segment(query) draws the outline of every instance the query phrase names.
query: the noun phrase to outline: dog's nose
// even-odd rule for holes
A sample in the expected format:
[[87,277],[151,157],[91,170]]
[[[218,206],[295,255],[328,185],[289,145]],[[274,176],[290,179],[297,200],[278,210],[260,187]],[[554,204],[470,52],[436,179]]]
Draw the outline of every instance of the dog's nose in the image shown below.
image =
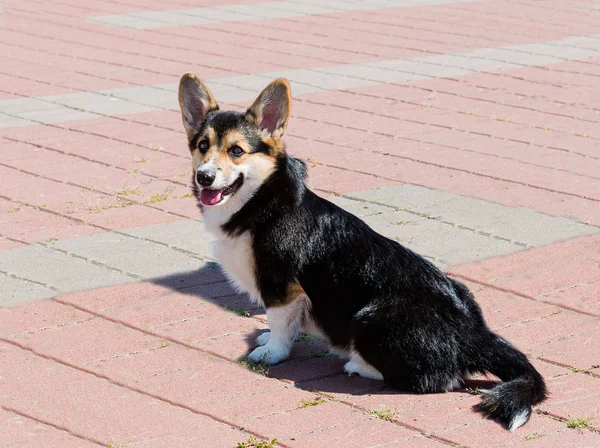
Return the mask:
[[216,173],[212,171],[197,171],[196,178],[196,180],[199,185],[203,187],[207,187],[211,185],[214,181],[216,176]]

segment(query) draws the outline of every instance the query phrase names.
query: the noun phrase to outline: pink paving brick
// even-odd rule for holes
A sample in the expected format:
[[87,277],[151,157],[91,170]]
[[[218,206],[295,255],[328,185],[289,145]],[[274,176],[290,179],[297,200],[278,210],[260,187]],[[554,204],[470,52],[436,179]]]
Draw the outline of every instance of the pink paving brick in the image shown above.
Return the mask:
[[20,345],[25,346],[45,355],[55,357],[71,364],[82,365],[99,360],[141,351],[154,350],[160,348],[163,343],[160,339],[109,321],[99,318],[94,318],[88,320],[70,323],[58,327],[43,329],[36,332],[21,333],[10,337],[10,340],[14,341]]
[[93,318],[94,316],[90,314],[71,307],[60,304],[52,300],[45,300],[17,307],[0,309],[0,327],[2,330],[0,336],[5,337],[21,333],[38,331],[49,328],[60,327],[72,323],[85,321]]
[[600,442],[600,435],[591,431],[579,430],[568,430],[548,435],[543,435],[542,437],[520,442],[512,446],[521,448],[525,447],[530,448],[595,448]]
[[600,388],[599,379],[591,376],[580,373],[575,373],[567,376],[563,376],[551,379],[548,384],[551,395],[548,401],[538,407],[543,411],[566,420],[581,418],[590,418],[589,425],[594,428],[600,428],[600,408],[597,403],[600,396]]
[[133,300],[140,300],[146,297],[157,297],[171,293],[172,289],[168,286],[147,282],[137,282],[137,283],[114,286],[71,293],[57,297],[56,301],[95,313],[107,308],[126,305]]
[[[562,291],[595,282],[600,273],[597,268],[598,235],[577,238],[551,245],[477,263],[452,268],[451,272],[505,289],[515,291],[530,297],[536,297],[543,301],[547,295],[554,295],[550,301],[579,309],[584,305],[588,307],[596,303],[588,300],[582,303],[577,294],[561,294]],[[559,298],[565,298],[564,303]]]
[[91,445],[96,446],[93,442],[74,436],[66,431],[49,426],[18,414],[0,409],[0,434],[2,434],[2,442],[8,446],[40,446],[72,448],[80,448],[87,447]]
[[522,441],[526,438],[533,438],[537,436],[555,434],[565,430],[566,425],[551,418],[541,415],[534,414],[528,423],[519,430],[509,433],[499,425],[490,425],[485,421],[481,421],[468,425],[464,425],[448,430],[436,432],[436,436],[451,440],[465,446],[487,448],[485,447],[499,446]]
[[565,340],[575,337],[582,337],[590,342],[586,344],[580,344],[577,353],[581,356],[585,356],[590,364],[594,364],[595,359],[600,363],[600,355],[594,355],[595,348],[593,335],[598,331],[597,318],[579,314],[566,310],[557,309],[554,314],[499,329],[498,333],[514,343],[518,347],[532,354],[540,356],[544,353],[560,353],[564,348]]
[[495,330],[509,325],[544,317],[549,316],[557,311],[556,306],[537,302],[530,300],[492,288],[487,288],[474,294],[482,310],[485,318],[489,326]]
[[11,208],[4,213],[0,218],[0,222],[2,225],[2,232],[5,236],[30,243],[39,242],[51,242],[55,240],[91,235],[102,232],[102,230],[61,216],[42,211],[36,208],[19,205],[5,201]]
[[[319,430],[323,430],[341,425],[355,424],[369,418],[362,413],[351,409],[351,408],[340,403],[332,402],[328,402],[320,405],[307,407],[288,412],[277,413],[247,421],[247,428],[251,428],[255,431],[262,433],[267,433],[271,434],[280,441],[285,443],[298,436]],[[411,434],[405,430],[404,434]]]
[[323,441],[327,440],[328,446],[335,447],[353,447],[357,448],[376,444],[380,444],[386,446],[398,446],[394,443],[405,443],[407,446],[442,447],[443,445],[432,440],[421,437],[419,433],[380,419],[372,418],[361,422],[344,424],[323,431],[310,433],[305,435],[295,436],[292,440],[286,441],[286,444],[296,447],[317,448],[323,446]]
[[9,345],[2,344],[0,355],[2,359],[0,371],[7,384],[0,399],[2,405],[55,425],[70,428],[73,433],[81,434],[105,446],[109,443],[131,443],[178,435],[203,437],[205,444],[217,437],[220,446],[231,446],[245,435],[225,425],[158,400],[89,375],[77,370],[43,358]]
[[69,214],[74,218],[81,220],[91,225],[100,227],[106,230],[117,230],[131,228],[133,223],[134,227],[150,226],[150,225],[175,221],[183,217],[162,211],[158,209],[141,205],[131,205],[123,207],[119,201],[114,198],[109,201],[105,201],[105,205],[99,205],[93,204],[85,210]]
[[[136,290],[135,286],[116,287],[111,295],[107,290],[100,290],[100,294],[91,292],[93,299],[90,301],[90,293],[73,295],[59,298],[97,312],[102,315],[169,340],[191,345],[234,361],[248,352],[249,346],[246,335],[255,334],[267,326],[258,320],[236,314],[237,304],[224,302],[225,298],[218,298],[224,294],[228,296],[232,291],[227,283],[217,283],[195,288],[199,292],[192,294],[189,288],[186,293],[176,293],[148,296],[140,300],[127,300],[128,294],[127,290]],[[119,297],[117,306],[107,307],[105,303],[95,300],[97,296]],[[215,303],[211,303],[211,295],[216,297]],[[248,304],[243,308],[249,308]]]

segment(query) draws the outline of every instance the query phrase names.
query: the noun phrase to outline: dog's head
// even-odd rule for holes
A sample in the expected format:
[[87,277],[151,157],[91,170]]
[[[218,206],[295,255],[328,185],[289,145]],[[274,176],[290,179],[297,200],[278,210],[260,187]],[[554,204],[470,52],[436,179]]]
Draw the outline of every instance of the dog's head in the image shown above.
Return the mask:
[[192,73],[186,73],[181,79],[179,87],[179,100],[183,122],[188,138],[193,162],[194,178],[198,199],[203,207],[228,209],[232,212],[241,207],[269,177],[275,168],[277,159],[286,151],[282,140],[289,118],[291,102],[291,90],[288,82],[283,79],[278,79],[269,84],[245,113],[230,111],[220,111],[214,98],[204,82]]

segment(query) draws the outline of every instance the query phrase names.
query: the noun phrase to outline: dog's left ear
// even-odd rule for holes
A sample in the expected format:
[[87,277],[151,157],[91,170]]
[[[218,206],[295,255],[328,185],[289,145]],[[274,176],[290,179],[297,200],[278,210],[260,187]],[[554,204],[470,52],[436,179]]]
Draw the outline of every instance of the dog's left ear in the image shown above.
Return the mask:
[[271,137],[275,139],[281,138],[286,130],[291,108],[291,89],[288,81],[282,78],[279,78],[269,84],[261,93],[250,108],[246,111],[246,116]]

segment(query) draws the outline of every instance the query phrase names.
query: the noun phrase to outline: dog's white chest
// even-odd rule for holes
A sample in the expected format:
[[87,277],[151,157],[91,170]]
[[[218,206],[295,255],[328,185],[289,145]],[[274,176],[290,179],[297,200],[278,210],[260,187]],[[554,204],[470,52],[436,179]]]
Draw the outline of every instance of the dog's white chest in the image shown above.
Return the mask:
[[244,234],[238,237],[232,238],[222,235],[215,241],[215,256],[224,269],[226,274],[233,284],[236,287],[242,292],[248,293],[252,299],[261,304],[262,302],[256,282],[255,271],[255,261],[250,238],[248,234]]

